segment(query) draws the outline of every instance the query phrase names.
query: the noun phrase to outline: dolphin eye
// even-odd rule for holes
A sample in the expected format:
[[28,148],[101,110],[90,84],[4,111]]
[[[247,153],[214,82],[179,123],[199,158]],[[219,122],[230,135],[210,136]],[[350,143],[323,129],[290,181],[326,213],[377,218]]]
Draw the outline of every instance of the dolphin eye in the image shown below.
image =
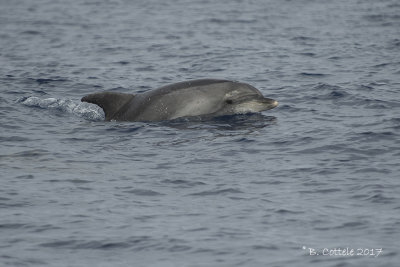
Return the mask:
[[227,102],[225,103],[229,104],[233,104],[233,101],[230,99],[229,99],[225,101]]

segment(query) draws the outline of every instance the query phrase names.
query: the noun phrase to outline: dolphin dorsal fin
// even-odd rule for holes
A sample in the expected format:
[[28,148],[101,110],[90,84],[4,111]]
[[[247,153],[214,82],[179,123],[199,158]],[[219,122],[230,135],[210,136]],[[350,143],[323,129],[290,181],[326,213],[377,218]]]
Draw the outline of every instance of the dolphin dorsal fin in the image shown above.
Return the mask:
[[136,95],[132,94],[120,93],[112,92],[99,92],[101,93],[96,93],[88,95],[82,98],[81,101],[95,104],[101,107],[105,114],[105,120],[111,120],[116,113]]

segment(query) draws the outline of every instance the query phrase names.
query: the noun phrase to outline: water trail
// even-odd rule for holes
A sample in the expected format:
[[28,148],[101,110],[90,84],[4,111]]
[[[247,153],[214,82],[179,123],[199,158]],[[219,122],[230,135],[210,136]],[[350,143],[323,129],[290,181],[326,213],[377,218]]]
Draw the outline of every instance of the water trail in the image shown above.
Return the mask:
[[92,121],[97,121],[104,120],[104,113],[101,108],[95,105],[89,103],[81,102],[77,103],[75,101],[68,99],[46,98],[42,99],[42,98],[32,96],[32,97],[23,98],[18,101],[26,106],[59,111],[63,113],[72,114],[79,117]]

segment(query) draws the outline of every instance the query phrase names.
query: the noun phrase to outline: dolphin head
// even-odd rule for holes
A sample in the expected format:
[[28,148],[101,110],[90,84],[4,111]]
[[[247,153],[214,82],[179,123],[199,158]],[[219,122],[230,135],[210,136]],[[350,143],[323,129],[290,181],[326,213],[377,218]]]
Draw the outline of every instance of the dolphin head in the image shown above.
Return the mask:
[[277,101],[273,99],[264,97],[259,90],[248,84],[240,83],[235,83],[235,86],[232,86],[226,91],[221,103],[220,108],[214,115],[228,115],[237,114],[254,113],[263,111],[268,110],[274,108],[278,105]]

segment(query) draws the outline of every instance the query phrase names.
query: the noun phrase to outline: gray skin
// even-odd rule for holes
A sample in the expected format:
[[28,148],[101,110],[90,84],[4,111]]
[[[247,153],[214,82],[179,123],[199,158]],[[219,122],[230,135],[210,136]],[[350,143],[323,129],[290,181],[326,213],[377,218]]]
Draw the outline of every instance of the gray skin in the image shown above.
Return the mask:
[[258,90],[249,84],[225,80],[205,79],[176,83],[143,93],[135,94],[130,94],[110,92],[103,92],[91,94],[82,98],[81,101],[95,104],[101,107],[105,113],[105,120],[126,121],[157,121],[170,120],[183,117],[190,117],[194,116],[203,117],[208,117],[259,112],[273,108],[278,105],[277,101],[269,98],[265,98]]

